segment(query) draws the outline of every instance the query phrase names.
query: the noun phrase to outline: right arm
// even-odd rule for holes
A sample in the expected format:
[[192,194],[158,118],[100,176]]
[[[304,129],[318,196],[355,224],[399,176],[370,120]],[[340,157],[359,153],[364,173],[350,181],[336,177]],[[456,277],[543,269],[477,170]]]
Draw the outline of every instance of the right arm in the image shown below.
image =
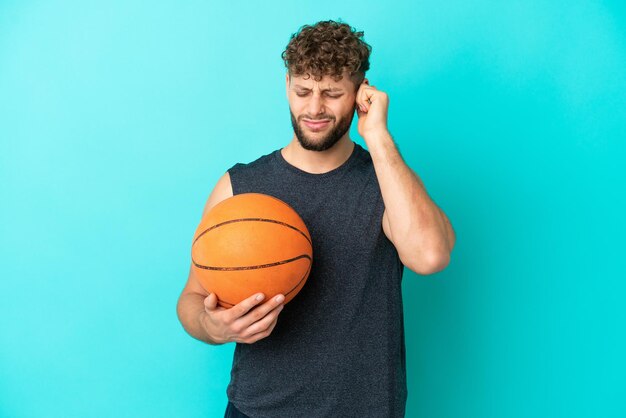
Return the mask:
[[[177,307],[178,318],[186,332],[196,339],[214,345],[227,343],[232,341],[246,343],[252,343],[268,336],[276,325],[278,314],[282,309],[284,296],[278,295],[262,305],[255,307],[265,298],[264,294],[255,294],[229,309],[217,306],[217,295],[205,292],[190,266],[187,282],[178,300]],[[228,171],[218,180],[205,205],[202,216],[223,200],[233,196],[232,187]]]

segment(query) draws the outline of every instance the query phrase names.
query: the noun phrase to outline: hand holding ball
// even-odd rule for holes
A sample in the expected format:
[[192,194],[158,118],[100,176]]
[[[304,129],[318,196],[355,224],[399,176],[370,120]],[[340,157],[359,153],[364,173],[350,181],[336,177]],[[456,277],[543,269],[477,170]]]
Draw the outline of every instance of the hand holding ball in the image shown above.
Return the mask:
[[269,297],[279,293],[285,295],[285,304],[289,302],[303,287],[309,275],[312,262],[312,244],[309,232],[300,216],[286,203],[272,196],[256,193],[244,193],[224,200],[211,209],[203,218],[194,235],[192,246],[192,267],[196,276],[206,291],[217,295],[219,305],[229,308],[255,293],[260,292]]

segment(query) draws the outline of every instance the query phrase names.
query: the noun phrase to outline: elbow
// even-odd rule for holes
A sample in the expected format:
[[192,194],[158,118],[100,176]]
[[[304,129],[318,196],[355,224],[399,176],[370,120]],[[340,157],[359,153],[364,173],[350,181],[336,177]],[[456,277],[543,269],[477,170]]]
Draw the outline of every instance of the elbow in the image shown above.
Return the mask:
[[445,269],[450,263],[450,252],[434,252],[427,255],[423,255],[420,257],[415,257],[411,260],[403,261],[404,265],[416,273],[422,275],[431,275],[439,272]]

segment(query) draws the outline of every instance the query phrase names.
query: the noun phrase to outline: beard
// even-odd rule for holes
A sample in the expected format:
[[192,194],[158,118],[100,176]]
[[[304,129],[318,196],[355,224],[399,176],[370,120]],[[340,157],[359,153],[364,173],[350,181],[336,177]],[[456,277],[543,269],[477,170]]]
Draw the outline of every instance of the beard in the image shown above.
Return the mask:
[[[294,132],[299,142],[304,149],[312,151],[324,151],[330,149],[343,137],[350,128],[354,115],[354,110],[340,118],[338,123],[336,123],[336,118],[329,115],[322,115],[315,119],[329,119],[332,126],[331,130],[322,138],[316,141],[306,136],[303,130],[290,109],[291,121]],[[312,118],[306,118],[313,120]]]

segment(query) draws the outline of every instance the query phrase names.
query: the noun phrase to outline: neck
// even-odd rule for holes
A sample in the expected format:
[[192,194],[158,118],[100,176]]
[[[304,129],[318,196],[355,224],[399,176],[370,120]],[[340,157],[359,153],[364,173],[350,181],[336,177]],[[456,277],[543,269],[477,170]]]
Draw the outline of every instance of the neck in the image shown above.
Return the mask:
[[314,174],[321,174],[335,169],[345,163],[352,153],[355,145],[348,135],[344,135],[332,148],[324,151],[311,151],[303,148],[300,144],[295,134],[290,143],[281,150],[282,155],[288,163],[306,172]]

